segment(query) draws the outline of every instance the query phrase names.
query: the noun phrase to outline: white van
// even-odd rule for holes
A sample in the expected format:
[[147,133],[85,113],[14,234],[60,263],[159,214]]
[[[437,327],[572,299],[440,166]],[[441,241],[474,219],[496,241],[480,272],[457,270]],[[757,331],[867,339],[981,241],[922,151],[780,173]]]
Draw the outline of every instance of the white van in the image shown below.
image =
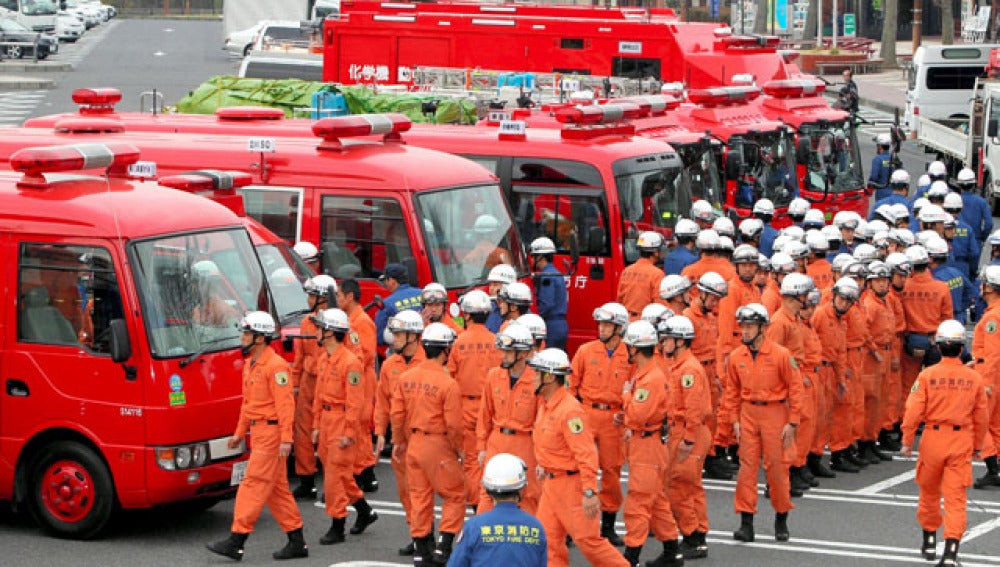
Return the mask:
[[972,44],[944,46],[920,46],[913,56],[913,67],[909,77],[909,83],[906,98],[905,124],[912,132],[917,130],[917,116],[934,120],[967,119],[976,78],[986,76],[985,67],[992,49],[1000,48],[1000,44]]
[[54,31],[59,7],[57,0],[0,0],[0,15],[16,21],[35,32],[49,32]]

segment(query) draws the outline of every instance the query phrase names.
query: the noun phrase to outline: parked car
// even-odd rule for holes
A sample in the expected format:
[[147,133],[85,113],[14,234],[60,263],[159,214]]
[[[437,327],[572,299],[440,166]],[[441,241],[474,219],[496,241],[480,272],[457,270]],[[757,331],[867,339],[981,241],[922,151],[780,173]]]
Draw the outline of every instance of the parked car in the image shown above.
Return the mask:
[[308,49],[311,43],[311,26],[303,27],[300,21],[264,21],[254,40],[253,50],[261,50],[280,49],[283,45],[291,48]]
[[87,30],[88,30],[100,24],[102,20],[99,12],[88,4],[80,0],[63,0],[66,11],[76,15],[82,19]]
[[249,28],[231,33],[225,40],[223,49],[232,55],[245,56],[252,50],[254,41],[264,24],[264,22],[260,22]]
[[[0,19],[0,42],[14,42],[33,43],[38,40],[38,52],[37,56],[39,60],[47,58],[50,54],[58,51],[58,41],[54,35],[40,34],[29,29],[16,21],[9,19]],[[2,47],[4,56],[14,59],[33,56],[34,46],[11,45]]]
[[70,42],[75,42],[85,33],[86,28],[83,22],[75,16],[67,12],[60,12],[57,17],[55,32],[56,37],[61,41]]

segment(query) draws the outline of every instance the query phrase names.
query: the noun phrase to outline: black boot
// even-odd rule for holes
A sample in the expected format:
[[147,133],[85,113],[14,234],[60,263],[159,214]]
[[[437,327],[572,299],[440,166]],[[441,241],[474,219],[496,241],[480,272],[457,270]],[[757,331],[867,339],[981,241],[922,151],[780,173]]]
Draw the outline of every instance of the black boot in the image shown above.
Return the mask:
[[799,475],[803,481],[811,487],[818,487],[820,483],[816,477],[811,473],[808,466],[801,466],[803,467],[798,467]]
[[345,536],[344,531],[346,518],[333,518],[331,522],[331,526],[325,535],[320,538],[319,543],[322,545],[329,545],[341,543],[345,541]]
[[869,441],[869,446],[872,452],[880,461],[885,462],[891,462],[893,459],[892,455],[885,451],[889,451],[884,449],[883,451],[884,447],[880,447],[876,441]]
[[363,470],[360,474],[354,476],[357,485],[364,493],[373,493],[378,491],[379,485],[374,472],[374,466],[369,466]]
[[601,531],[600,535],[605,538],[614,546],[619,547],[624,545],[623,540],[619,537],[615,531],[616,512],[602,512],[601,517]]
[[822,478],[836,478],[836,474],[833,472],[823,464],[821,454],[810,453],[807,458],[808,467],[810,471],[815,477]]
[[808,491],[812,486],[801,477],[800,467],[790,467],[789,471],[790,485],[793,490],[797,490],[801,492]]
[[939,567],[948,566],[955,566],[959,565],[957,557],[959,546],[959,539],[946,539],[945,547],[942,558],[938,564]]
[[363,533],[368,526],[378,520],[378,516],[376,512],[372,510],[371,506],[367,502],[363,497],[352,503],[357,513],[357,517],[354,524],[350,529],[351,535],[358,535]]
[[868,462],[860,457],[856,452],[856,447],[852,445],[842,451],[842,457],[859,469],[864,469],[868,466]]
[[724,451],[721,447],[717,449],[717,455],[714,456],[710,455],[706,456],[704,466],[704,478],[719,480],[733,480],[733,474],[727,462],[727,458],[724,455]]
[[729,463],[734,473],[738,471],[740,467],[739,450],[739,445],[731,445],[728,449]]
[[244,554],[244,545],[249,534],[232,532],[228,538],[220,541],[208,544],[207,549],[214,553],[228,557],[236,561],[241,561]]
[[315,485],[314,475],[310,474],[308,475],[299,475],[300,484],[292,493],[295,499],[299,500],[304,499],[315,499],[317,492]]
[[688,536],[684,536],[683,540],[680,545],[681,552],[685,560],[693,560],[707,557],[708,553],[707,543],[705,540],[706,534],[697,530]]
[[998,458],[995,454],[994,456],[986,457],[984,461],[987,467],[987,472],[981,477],[975,481],[974,488],[979,489],[984,489],[993,486],[1000,486],[1000,463],[998,463]]
[[932,561],[936,558],[936,531],[931,531],[923,530],[923,538],[920,551],[925,560]]
[[432,557],[434,550],[434,538],[433,533],[425,536],[413,539],[414,546],[413,561],[415,567],[428,567],[433,565]]
[[398,555],[403,556],[414,556],[414,544],[412,540],[404,547],[398,549]]
[[302,528],[287,532],[288,541],[282,549],[273,553],[272,556],[274,560],[284,560],[298,558],[306,558],[309,554],[308,548],[304,539]]
[[831,458],[831,469],[835,471],[850,473],[857,473],[861,470],[846,458],[847,449],[833,452]]
[[623,550],[623,555],[629,563],[630,567],[639,567],[639,560],[642,549],[640,545],[639,547],[626,547],[624,551]]
[[874,441],[858,441],[859,449],[859,453],[858,458],[862,461],[870,465],[880,464],[882,460],[875,452]]
[[438,535],[437,544],[432,553],[432,560],[435,565],[447,565],[449,559],[452,552],[453,544],[456,534],[444,532],[442,532]]
[[753,525],[754,519],[754,515],[751,513],[742,512],[741,515],[741,524],[738,530],[734,532],[733,536],[735,540],[746,542],[753,542],[755,538]]
[[684,565],[684,558],[680,550],[677,540],[669,540],[663,542],[663,551],[660,556],[656,557],[654,560],[645,562],[645,567],[679,567]]
[[788,512],[782,512],[784,513],[774,515],[774,541],[787,541],[790,536],[788,532]]
[[882,429],[879,434],[878,443],[881,449],[886,451],[895,452],[901,450],[901,444],[894,436],[893,432],[887,429]]

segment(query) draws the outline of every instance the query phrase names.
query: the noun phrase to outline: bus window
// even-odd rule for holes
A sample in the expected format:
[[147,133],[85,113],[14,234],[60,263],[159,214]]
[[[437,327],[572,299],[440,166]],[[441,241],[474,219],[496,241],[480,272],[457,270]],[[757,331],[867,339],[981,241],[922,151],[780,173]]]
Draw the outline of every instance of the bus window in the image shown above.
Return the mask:
[[582,256],[610,256],[610,243],[606,200],[602,190],[564,189],[552,187],[524,186],[514,186],[510,204],[515,212],[515,222],[524,242],[529,242],[537,237],[546,236],[555,243],[559,254],[572,254],[575,250]]
[[388,263],[401,263],[409,267],[414,265],[414,257],[406,223],[399,203],[394,199],[381,199],[346,196],[324,196],[322,200],[322,214],[320,232],[322,271],[338,278],[377,278]]
[[240,190],[243,196],[245,210],[247,215],[256,220],[287,242],[294,244],[300,240],[301,194],[302,188],[290,188],[254,186],[248,186]]

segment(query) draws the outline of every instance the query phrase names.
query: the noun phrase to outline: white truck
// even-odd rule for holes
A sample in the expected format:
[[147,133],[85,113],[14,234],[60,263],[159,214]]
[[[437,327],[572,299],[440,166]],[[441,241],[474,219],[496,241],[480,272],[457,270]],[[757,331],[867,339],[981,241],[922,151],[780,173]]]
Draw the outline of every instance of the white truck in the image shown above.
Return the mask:
[[263,20],[286,20],[301,21],[310,19],[311,15],[310,10],[313,2],[309,0],[226,0],[223,6],[223,20],[224,28],[223,35],[227,36],[231,33],[249,28]]

